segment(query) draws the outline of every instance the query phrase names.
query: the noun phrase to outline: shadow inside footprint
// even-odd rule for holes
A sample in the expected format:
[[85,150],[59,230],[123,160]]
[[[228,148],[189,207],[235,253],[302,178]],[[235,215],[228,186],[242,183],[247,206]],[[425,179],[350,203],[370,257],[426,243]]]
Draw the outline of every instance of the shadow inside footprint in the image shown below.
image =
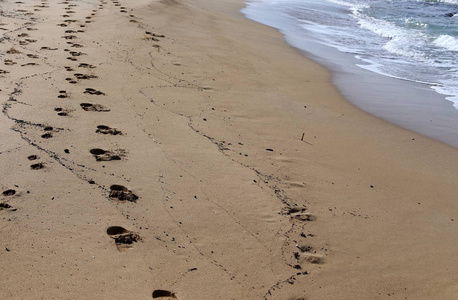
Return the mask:
[[59,95],[56,97],[61,98],[67,98],[68,96],[67,92],[65,90],[61,90],[60,92],[59,90]]
[[137,242],[141,240],[140,236],[138,234],[128,230],[120,226],[113,226],[108,228],[106,232],[109,236],[115,240],[115,243],[119,251],[122,251],[128,248],[131,248],[134,242]]
[[96,68],[96,67],[90,64],[84,63],[80,63],[78,67],[85,68]]
[[76,73],[74,74],[76,78],[81,80],[82,79],[86,79],[97,78],[97,76],[93,75],[82,74],[80,73]]
[[117,160],[121,160],[121,158],[120,156],[115,154],[110,151],[105,150],[96,148],[97,149],[91,149],[90,152],[96,159],[98,161],[106,161]]
[[85,94],[96,95],[104,95],[106,94],[98,90],[96,90],[92,88],[86,88],[84,92]]
[[155,290],[152,295],[152,298],[155,299],[178,299],[175,294],[175,293],[165,290]]
[[44,165],[41,163],[36,163],[38,164],[34,164],[29,167],[33,170],[39,170],[44,168]]
[[110,110],[106,108],[102,105],[98,104],[85,103],[81,103],[80,106],[81,106],[83,110],[88,111],[105,112],[109,112]]
[[12,189],[9,189],[2,192],[3,197],[4,196],[12,196],[16,194],[16,190]]
[[121,201],[123,201],[136,202],[138,198],[139,197],[132,193],[132,191],[121,185],[112,185],[110,188],[109,198],[114,199]]
[[18,210],[12,207],[12,206],[5,202],[0,202],[0,211],[5,210],[15,211]]
[[97,128],[96,133],[107,134],[116,135],[120,135],[123,133],[115,128],[112,128],[108,126],[102,125],[98,125]]

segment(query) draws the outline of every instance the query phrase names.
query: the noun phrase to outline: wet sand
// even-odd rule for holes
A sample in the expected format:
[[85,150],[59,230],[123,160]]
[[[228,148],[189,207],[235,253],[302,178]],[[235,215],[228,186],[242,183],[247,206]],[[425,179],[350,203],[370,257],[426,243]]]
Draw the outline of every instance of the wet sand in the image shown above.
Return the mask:
[[246,19],[238,11],[244,4],[239,0],[85,1],[2,1],[1,90],[3,113],[0,118],[0,167],[2,171],[0,203],[1,299],[430,299],[457,299],[456,253],[458,153],[456,149],[381,121],[345,102],[333,86],[329,73],[288,46],[277,31]]

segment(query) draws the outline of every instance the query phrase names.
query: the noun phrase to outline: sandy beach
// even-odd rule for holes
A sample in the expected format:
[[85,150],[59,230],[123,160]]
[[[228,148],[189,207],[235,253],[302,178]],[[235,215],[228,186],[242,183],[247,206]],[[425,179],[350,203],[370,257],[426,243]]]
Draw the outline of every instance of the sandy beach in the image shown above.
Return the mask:
[[365,113],[344,100],[332,84],[331,74],[287,45],[278,31],[246,19],[239,11],[245,3],[239,0],[15,1],[1,1],[0,88],[2,111],[0,118],[0,246],[1,278],[0,299],[154,299],[458,299],[458,239],[458,149],[397,127]]

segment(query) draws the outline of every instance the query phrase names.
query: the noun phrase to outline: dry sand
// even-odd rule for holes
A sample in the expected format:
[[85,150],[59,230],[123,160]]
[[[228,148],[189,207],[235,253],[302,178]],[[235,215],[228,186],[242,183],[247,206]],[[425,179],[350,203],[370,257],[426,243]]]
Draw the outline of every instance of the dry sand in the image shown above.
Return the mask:
[[278,32],[246,19],[237,11],[244,5],[241,0],[83,1],[19,1],[1,1],[1,94],[3,113],[0,117],[1,221],[0,249],[1,277],[0,299],[441,299],[458,299],[457,253],[458,213],[458,150],[404,130],[367,115],[343,100],[331,83],[330,74],[286,45]]

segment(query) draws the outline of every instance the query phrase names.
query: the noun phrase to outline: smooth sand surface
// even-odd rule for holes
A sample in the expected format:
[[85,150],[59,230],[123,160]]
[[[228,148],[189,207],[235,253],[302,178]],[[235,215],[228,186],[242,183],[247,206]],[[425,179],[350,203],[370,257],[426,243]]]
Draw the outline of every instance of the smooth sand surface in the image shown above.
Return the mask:
[[458,299],[458,201],[458,150],[399,128],[366,114],[344,101],[331,83],[330,74],[286,45],[277,31],[246,19],[237,11],[244,5],[240,0],[82,1],[1,1],[1,64],[0,167],[1,171],[0,220],[1,299],[411,299]]

